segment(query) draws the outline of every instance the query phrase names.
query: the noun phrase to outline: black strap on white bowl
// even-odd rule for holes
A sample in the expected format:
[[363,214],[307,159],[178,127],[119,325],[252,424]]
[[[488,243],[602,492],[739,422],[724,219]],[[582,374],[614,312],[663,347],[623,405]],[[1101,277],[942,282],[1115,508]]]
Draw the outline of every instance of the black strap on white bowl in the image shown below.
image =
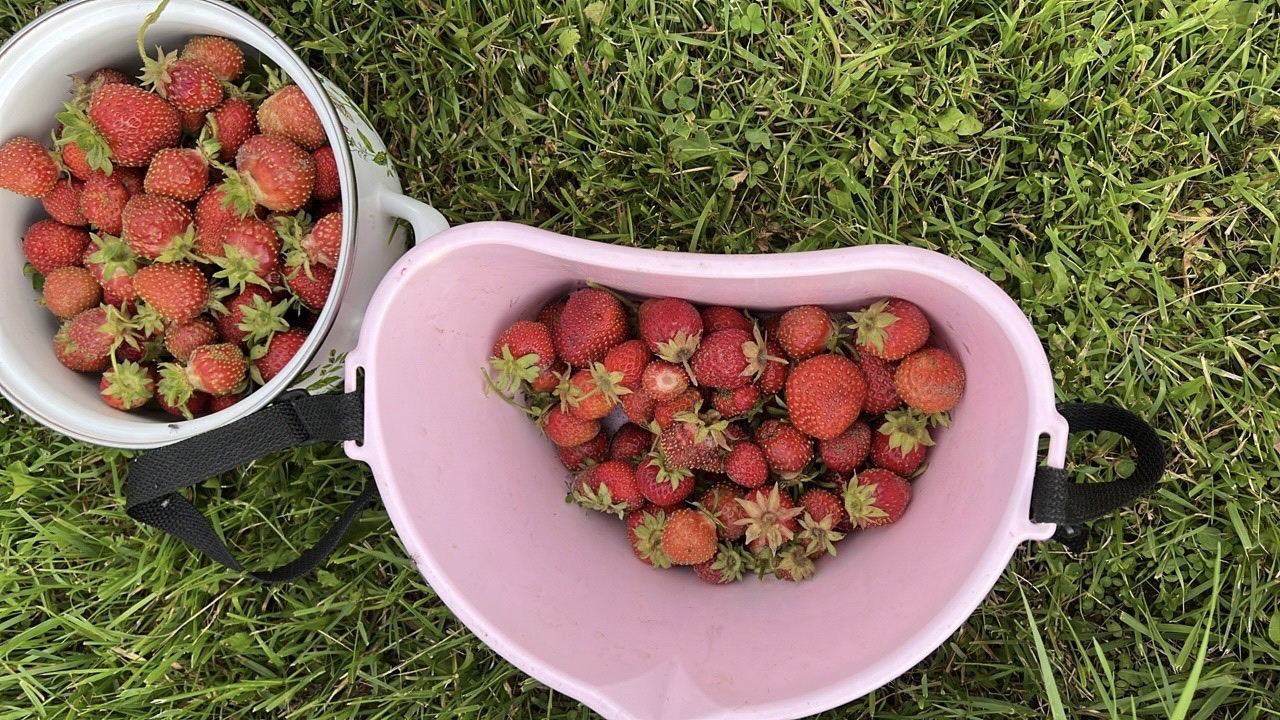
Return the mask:
[[1054,538],[1076,553],[1084,548],[1087,538],[1084,522],[1102,517],[1130,504],[1149,492],[1163,474],[1166,462],[1165,447],[1152,427],[1132,413],[1110,405],[1087,403],[1058,404],[1058,412],[1068,423],[1070,433],[1097,431],[1116,433],[1130,440],[1136,451],[1135,468],[1128,477],[1104,483],[1082,484],[1069,481],[1065,468],[1038,467],[1034,482],[1030,518],[1035,522],[1054,523],[1058,526]]
[[[363,440],[364,415],[363,390],[343,394],[309,395],[301,390],[284,394],[271,405],[240,420],[186,440],[142,454],[130,461],[125,489],[127,514],[133,519],[169,533],[219,563],[238,572],[244,571],[206,518],[179,491],[277,451],[324,442]],[[375,481],[369,478],[363,490],[318,543],[291,562],[271,571],[247,574],[262,583],[285,583],[312,572],[333,552],[362,508],[377,494]]]

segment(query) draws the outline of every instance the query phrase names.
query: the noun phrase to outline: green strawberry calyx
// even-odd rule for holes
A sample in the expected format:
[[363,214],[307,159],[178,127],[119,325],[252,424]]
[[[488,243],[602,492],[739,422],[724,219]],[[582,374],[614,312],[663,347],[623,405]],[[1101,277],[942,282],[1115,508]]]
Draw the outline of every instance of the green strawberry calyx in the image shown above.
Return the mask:
[[100,171],[109,176],[113,173],[112,151],[106,139],[87,116],[85,111],[71,103],[64,103],[65,111],[54,116],[64,127],[58,143],[59,148],[74,142],[85,153],[86,161],[92,169]]
[[779,488],[775,485],[766,493],[757,495],[760,499],[756,500],[737,498],[736,501],[747,515],[735,522],[746,527],[746,540],[748,544],[762,539],[770,549],[775,550],[794,537],[794,533],[785,523],[803,513],[803,508],[798,507],[786,508],[782,506]]
[[661,539],[667,523],[665,512],[660,509],[655,512],[643,511],[642,520],[633,531],[636,536],[635,549],[640,558],[648,561],[656,568],[664,569],[670,568],[672,564],[669,557],[662,548]]
[[877,505],[878,497],[878,483],[871,483],[863,485],[857,483],[856,477],[848,483],[844,493],[844,504],[851,521],[861,527],[865,527],[870,520],[888,517],[888,513]]
[[586,509],[617,515],[621,520],[629,506],[624,502],[614,502],[608,487],[603,482],[596,488],[592,488],[589,483],[582,483],[580,487],[575,487],[570,493],[570,498],[573,502]]
[[897,316],[887,311],[888,301],[883,299],[860,312],[852,312],[848,313],[854,322],[847,326],[855,332],[858,346],[871,346],[879,353],[884,352],[884,344],[887,338],[887,329],[897,322]]
[[889,447],[907,455],[921,446],[930,446],[935,445],[929,433],[930,416],[913,409],[888,411],[884,416],[885,422],[879,427],[879,432],[889,437]]

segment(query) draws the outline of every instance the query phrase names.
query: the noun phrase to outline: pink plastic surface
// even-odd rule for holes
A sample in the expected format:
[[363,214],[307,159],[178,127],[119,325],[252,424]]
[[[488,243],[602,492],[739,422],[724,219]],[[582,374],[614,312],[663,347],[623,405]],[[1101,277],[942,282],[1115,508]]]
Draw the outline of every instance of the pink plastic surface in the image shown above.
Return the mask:
[[[984,599],[1020,542],[1049,537],[1054,528],[1027,520],[1039,435],[1050,435],[1049,463],[1062,466],[1067,426],[1054,409],[1052,377],[1037,336],[1020,310],[995,284],[963,263],[920,248],[877,246],[766,256],[715,256],[642,250],[583,241],[513,224],[483,222],[449,229],[408,253],[386,277],[372,300],[357,350],[347,360],[348,389],[363,368],[367,398],[365,445],[347,444],[348,454],[371,465],[396,530],[426,579],[455,614],[482,640],[527,673],[611,718],[799,718],[854,700],[906,671],[945,641]],[[500,329],[586,279],[632,293],[771,310],[808,302],[844,310],[892,293],[918,302],[933,323],[939,343],[959,354],[969,376],[966,396],[934,450],[905,517],[894,526],[858,533],[839,546],[839,557],[824,559],[814,580],[800,584],[750,578],[731,586],[706,586],[690,572],[654,571],[633,558],[622,522],[564,503],[566,473],[549,444],[522,414],[483,392],[482,366]]]

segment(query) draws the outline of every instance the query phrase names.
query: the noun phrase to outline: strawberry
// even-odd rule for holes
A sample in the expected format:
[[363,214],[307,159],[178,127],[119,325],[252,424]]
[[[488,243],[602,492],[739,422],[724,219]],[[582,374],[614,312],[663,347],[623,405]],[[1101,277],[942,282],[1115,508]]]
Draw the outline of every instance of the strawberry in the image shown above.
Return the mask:
[[651,357],[650,353],[641,340],[629,340],[610,349],[606,354],[603,361],[604,368],[611,374],[619,374],[620,378],[617,383],[621,387],[633,392],[642,388],[642,375],[650,361]]
[[28,261],[41,275],[47,275],[54,270],[59,268],[79,265],[89,241],[89,234],[83,229],[64,225],[53,220],[41,220],[32,225],[27,231],[23,241],[23,252]]
[[717,551],[713,558],[707,561],[693,565],[695,575],[706,583],[714,585],[728,584],[742,579],[747,568],[747,564],[743,553],[731,544],[721,543],[717,545]]
[[144,193],[145,170],[140,168],[131,168],[119,167],[114,170],[113,175],[117,176],[128,192],[130,197]]
[[642,371],[641,386],[645,394],[654,399],[660,401],[673,398],[685,392],[688,388],[688,375],[682,367],[667,361],[659,359],[650,361]]
[[[184,403],[171,403],[159,389],[164,379],[163,368],[158,383],[155,398],[162,410],[168,414],[189,419],[206,414],[209,410],[213,398],[205,392],[193,392]],[[181,368],[177,366],[171,366],[179,373],[183,372]]]
[[732,484],[721,481],[715,483],[701,494],[696,503],[712,517],[716,524],[718,537],[723,540],[737,540],[745,534],[745,527],[737,522],[746,516],[742,507],[737,501],[746,496],[740,488]]
[[705,419],[690,410],[676,415],[673,422],[661,430],[659,441],[662,452],[670,467],[698,469],[714,472],[721,472],[723,468],[723,454],[728,451],[728,445],[723,435],[727,422],[710,413]]
[[572,375],[559,393],[562,408],[566,409],[576,418],[583,420],[597,420],[606,416],[619,401],[619,393],[625,390],[619,386],[621,379],[621,373],[609,373],[600,362],[592,368],[579,370]]
[[119,235],[123,232],[123,211],[131,195],[121,181],[119,172],[109,175],[93,170],[85,182],[79,198],[79,209],[86,222],[95,226],[100,234]]
[[136,291],[133,285],[133,277],[138,268],[137,256],[121,239],[107,235],[92,234],[81,258],[85,268],[90,271],[103,290],[103,300],[113,305],[119,305],[136,300]]
[[763,450],[757,445],[751,442],[744,441],[733,444],[725,460],[725,472],[733,482],[745,488],[752,489],[760,487],[768,480],[769,470],[769,465]]
[[537,320],[547,326],[554,336],[567,301],[564,297],[546,304],[540,309]]
[[890,298],[875,303],[861,312],[849,313],[854,322],[848,326],[856,332],[856,346],[859,352],[874,355],[883,359],[892,361],[901,359],[923,347],[929,337],[930,329],[928,322],[917,306],[903,299]]
[[197,62],[209,68],[219,80],[231,82],[237,79],[244,70],[244,57],[240,47],[226,37],[210,36],[196,36],[189,39],[183,47],[179,57],[184,60]]
[[341,181],[333,149],[330,145],[325,145],[312,153],[312,158],[316,168],[316,179],[314,191],[314,196],[317,201],[325,202],[339,199],[341,194]]
[[600,423],[595,420],[579,420],[557,406],[553,406],[542,417],[543,430],[552,443],[559,447],[570,447],[584,444],[596,436],[600,431]]
[[258,124],[264,134],[287,138],[309,152],[316,150],[327,143],[327,137],[323,126],[313,106],[300,87],[296,85],[288,85],[275,92],[261,103],[258,109],[257,118]]
[[216,305],[212,307],[215,324],[221,337],[228,342],[243,346],[265,341],[275,333],[287,331],[290,327],[283,317],[288,308],[288,302],[278,302],[269,290],[259,285],[249,285],[220,306]]
[[854,362],[842,356],[828,353],[811,357],[801,362],[790,371],[785,388],[785,398],[791,421],[797,429],[819,440],[835,438],[859,417],[866,394],[866,383]]
[[99,304],[102,296],[102,290],[90,271],[80,267],[69,266],[55,269],[46,276],[42,290],[42,302],[55,315],[61,319],[69,319]]
[[165,328],[163,336],[164,348],[177,360],[184,363],[188,361],[195,349],[205,346],[216,344],[220,338],[217,329],[211,320],[204,316],[200,316],[188,321],[179,323],[172,323]]
[[556,448],[558,457],[568,470],[572,472],[577,472],[604,461],[607,459],[609,448],[609,439],[606,433],[601,432],[587,442],[577,446]]
[[814,488],[807,491],[798,498],[798,505],[804,509],[800,521],[800,530],[795,537],[805,548],[807,555],[811,558],[819,557],[824,554],[836,555],[834,544],[844,537],[844,533],[837,529],[848,520],[842,500],[827,490]]
[[755,489],[745,497],[736,501],[744,510],[744,517],[735,522],[745,528],[745,537],[748,549],[753,551],[767,547],[773,551],[793,538],[798,527],[798,518],[804,510],[795,506],[794,502],[788,494],[780,491],[777,485]]
[[290,292],[305,306],[314,310],[321,310],[327,300],[336,276],[334,270],[326,266],[318,264],[308,267],[301,263],[289,266],[287,261],[288,270],[285,275],[286,284]]
[[122,228],[123,238],[132,250],[140,256],[152,260],[164,258],[171,261],[188,258],[195,241],[191,213],[183,204],[171,198],[143,193],[130,198],[122,213]]
[[69,334],[70,320],[63,324],[55,335],[53,340],[55,356],[66,367],[77,372],[101,372],[110,365],[110,355],[99,355],[78,347],[70,338]]
[[642,391],[623,395],[620,400],[625,414],[630,421],[642,426],[648,426],[654,419],[655,408],[658,403]]
[[253,380],[260,385],[266,384],[282,372],[298,353],[309,338],[308,331],[292,328],[282,332],[278,332],[271,336],[266,345],[257,345],[250,353],[249,358],[252,363],[250,374]]
[[73,142],[63,144],[59,142],[57,151],[62,165],[66,168],[73,178],[87,182],[92,175],[101,172],[90,166],[86,153],[80,146]]
[[278,285],[280,278],[280,260],[281,240],[272,226],[254,217],[234,221],[224,228],[222,234],[222,246],[209,257],[219,268],[213,278],[225,281],[226,285],[240,293],[250,283],[269,287]]
[[586,288],[571,293],[553,331],[553,337],[558,355],[573,367],[583,367],[602,360],[609,350],[625,341],[629,332],[626,310],[617,298],[605,291],[593,288]]
[[85,217],[80,209],[80,204],[84,183],[73,178],[67,178],[56,183],[53,189],[41,199],[42,205],[49,216],[60,223],[71,226],[83,226],[88,224]]
[[753,408],[760,395],[760,388],[756,385],[750,384],[729,390],[715,390],[713,397],[713,406],[723,417],[735,417],[745,414]]
[[902,401],[897,392],[894,380],[895,364],[868,353],[861,353],[857,360],[857,364],[867,384],[867,394],[864,403],[863,411],[869,414],[881,414],[902,406]]
[[308,153],[285,137],[260,134],[246,139],[237,152],[235,159],[235,170],[228,173],[223,189],[241,216],[247,216],[254,211],[255,205],[261,205],[274,212],[292,212],[304,206],[310,201],[315,181],[315,165]]
[[608,458],[639,462],[653,447],[654,437],[650,431],[635,423],[625,423],[615,432],[610,442]]
[[139,409],[154,397],[156,382],[156,374],[154,368],[140,365],[135,362],[122,362],[104,372],[99,385],[100,395],[108,405],[118,410],[127,411]]
[[343,236],[343,215],[339,212],[327,215],[318,220],[307,234],[302,239],[301,246],[308,259],[312,263],[317,263],[336,269],[340,253]]
[[208,401],[208,413],[216,413],[233,406],[242,400],[244,396],[233,394],[217,397],[213,397]]
[[799,540],[797,535],[797,540],[786,543],[775,550],[775,561],[773,565],[774,576],[780,579],[798,583],[811,578],[816,570],[813,560],[807,551],[805,543]]
[[158,96],[167,100],[180,112],[203,112],[212,109],[222,101],[223,89],[218,75],[204,62],[188,58],[179,58],[177,50],[166,54],[158,48],[154,60],[147,55],[144,45],[145,30],[158,18],[159,13],[152,13],[141,26],[137,39],[138,49],[142,59],[143,71],[139,77],[144,87],[154,90]]
[[703,329],[702,319],[697,309],[686,300],[675,298],[657,298],[644,301],[637,310],[639,334],[649,350],[668,362],[680,364],[686,363],[696,350],[701,340]]
[[83,355],[94,358],[109,358],[116,342],[116,336],[108,325],[107,310],[101,307],[95,307],[83,311],[68,321],[65,327],[68,340]]
[[891,439],[894,435],[877,432],[872,436],[871,449],[871,458],[876,467],[885,469],[904,477],[909,477],[919,469],[926,455],[927,447],[922,444],[915,444],[912,450],[906,451],[901,447],[890,447]]
[[783,421],[771,418],[762,422],[755,432],[753,439],[763,452],[770,470],[785,476],[794,476],[800,474],[813,458],[813,443],[811,439],[791,425]]
[[47,148],[35,140],[23,135],[9,140],[0,147],[0,188],[31,198],[42,198],[53,190],[58,180],[59,170],[57,163]]
[[870,469],[857,474],[855,482],[851,482],[845,490],[843,498],[845,509],[852,523],[861,528],[873,528],[891,524],[899,519],[910,501],[912,492],[911,485],[904,479],[885,469]]
[[965,373],[958,360],[951,354],[938,348],[926,348],[907,357],[899,365],[894,375],[895,386],[903,401],[909,406],[927,414],[943,413],[952,410],[962,397],[965,385]]
[[656,403],[653,412],[653,419],[658,425],[660,429],[664,429],[674,423],[677,414],[693,411],[701,397],[697,391],[690,389],[674,398]]
[[700,314],[704,335],[727,329],[736,329],[751,332],[753,328],[752,322],[736,309],[723,306],[711,306],[703,309]]
[[695,383],[706,387],[730,389],[748,384],[752,381],[751,362],[748,354],[750,346],[755,347],[751,333],[736,328],[714,332],[704,337],[691,359],[691,375]]
[[179,111],[180,126],[184,135],[198,135],[206,123],[208,113],[200,111]]
[[758,384],[762,393],[769,394],[777,394],[783,390],[789,371],[789,364],[782,358],[785,353],[780,344],[770,338],[766,346],[766,362]]
[[636,481],[638,489],[645,499],[660,507],[672,506],[682,502],[693,492],[697,480],[688,468],[670,467],[662,458],[660,453],[654,453],[646,456],[636,467]]
[[621,519],[628,510],[636,509],[643,505],[644,501],[636,482],[636,470],[632,465],[624,461],[612,460],[598,464],[578,473],[574,480],[569,497],[576,503],[585,508],[615,514]]
[[221,163],[229,163],[234,160],[239,150],[247,139],[258,133],[258,129],[254,111],[251,105],[243,99],[229,96],[224,103],[209,113],[205,117],[209,130],[209,138],[218,145],[217,158]]
[[231,205],[220,184],[208,188],[201,196],[196,204],[194,213],[195,245],[197,251],[204,257],[212,257],[222,254],[222,235],[227,227],[241,219],[240,215]]
[[842,433],[833,438],[819,441],[818,452],[828,468],[839,473],[853,473],[865,463],[870,451],[872,434],[869,425],[863,421],[857,421]]
[[138,270],[134,278],[134,286],[139,297],[161,317],[170,322],[185,322],[198,316],[206,307],[207,282],[202,272],[194,265],[187,263],[157,263]]
[[505,393],[516,393],[523,383],[532,383],[545,371],[551,368],[557,359],[549,330],[541,323],[521,320],[512,324],[501,333],[492,350],[489,362],[497,374],[495,385]]
[[570,367],[562,361],[557,360],[552,366],[540,372],[530,383],[530,387],[534,392],[543,393],[551,393],[557,389],[568,373]]
[[105,173],[111,172],[113,167],[144,168],[160,149],[177,146],[182,136],[181,122],[178,111],[164,99],[141,88],[125,84],[113,83],[104,85],[93,93],[86,113],[72,106],[57,116],[64,126],[63,140],[77,143],[85,153],[90,167]]
[[158,151],[146,171],[144,179],[144,192],[156,196],[162,196],[185,202],[196,201],[204,192],[209,182],[209,164],[205,155],[199,150],[191,148],[166,148]]
[[714,521],[704,513],[695,510],[681,509],[673,512],[668,516],[661,543],[663,551],[674,565],[692,565],[710,560],[715,556],[717,548],[716,537],[716,527]]
[[929,416],[914,410],[886,412],[883,423],[871,439],[871,459],[878,466],[908,479],[923,463],[928,447],[934,444],[928,431]]
[[838,333],[828,313],[820,307],[812,305],[793,307],[781,315],[775,337],[788,357],[797,360],[808,358],[833,348],[834,341],[838,339]]
[[661,538],[667,522],[666,513],[659,509],[643,508],[628,513],[625,518],[629,540],[635,556],[643,562],[657,568],[671,568],[671,562],[661,547]]

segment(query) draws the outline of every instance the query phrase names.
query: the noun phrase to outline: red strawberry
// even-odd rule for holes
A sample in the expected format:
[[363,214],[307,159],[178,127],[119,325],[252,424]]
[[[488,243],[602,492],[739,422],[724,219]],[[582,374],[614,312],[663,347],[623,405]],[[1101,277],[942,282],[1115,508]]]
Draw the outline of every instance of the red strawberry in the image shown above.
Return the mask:
[[[155,60],[146,55],[140,35],[139,48],[143,62],[143,71],[140,78],[144,87],[154,90],[159,97],[167,99],[178,112],[205,112],[217,106],[223,100],[223,89],[218,77],[208,65],[196,60],[179,58],[177,51],[166,54],[158,50]],[[143,25],[143,32],[151,20]]]
[[327,138],[324,128],[313,106],[300,87],[296,85],[287,85],[274,93],[259,105],[257,117],[258,124],[264,134],[285,137],[310,152],[316,150],[327,143]]
[[242,400],[243,396],[233,394],[211,398],[208,404],[208,409],[209,413],[216,413],[233,406]]
[[636,482],[639,490],[645,499],[661,507],[673,506],[684,501],[692,492],[696,483],[696,479],[691,471],[685,468],[668,467],[659,454],[647,455],[636,467]]
[[244,142],[258,132],[254,110],[247,101],[234,97],[228,97],[225,102],[206,116],[206,120],[209,127],[210,139],[218,144],[218,160],[223,163],[229,163],[233,161]]
[[638,461],[648,454],[653,446],[654,436],[650,431],[635,423],[627,423],[618,428],[611,441],[607,458],[632,461]]
[[249,283],[267,286],[278,286],[280,278],[280,262],[281,240],[272,226],[254,217],[250,217],[230,223],[223,230],[221,240],[223,245],[209,258],[220,268],[213,276],[237,291],[242,291]]
[[286,271],[285,280],[289,290],[303,305],[313,310],[322,310],[327,299],[336,276],[334,270],[324,265],[313,265],[308,268],[301,264],[292,266]]
[[46,307],[58,317],[65,320],[100,304],[102,293],[101,288],[91,273],[84,268],[71,266],[55,269],[46,276],[42,290],[42,300]]
[[685,363],[691,358],[701,339],[703,330],[702,320],[697,309],[686,300],[675,298],[654,298],[642,303],[637,312],[640,337],[651,352],[672,363]]
[[607,352],[603,361],[604,368],[610,372],[620,374],[619,386],[633,392],[641,389],[643,373],[650,361],[651,357],[650,353],[641,340],[629,340],[612,348]]
[[315,200],[326,202],[340,198],[341,192],[341,183],[333,148],[327,145],[311,153],[316,167],[316,181],[314,191]]
[[107,310],[101,307],[96,307],[85,310],[73,317],[66,325],[67,338],[77,351],[88,357],[99,358],[109,358],[116,342],[116,336],[108,325]]
[[914,474],[923,462],[928,446],[934,445],[928,430],[929,416],[914,410],[886,412],[884,420],[871,440],[871,459],[878,466],[906,478]]
[[186,363],[196,349],[204,346],[216,344],[219,339],[219,334],[214,324],[207,317],[201,316],[188,321],[179,323],[172,323],[165,329],[163,338],[164,346],[173,357],[180,362]]
[[46,275],[58,268],[79,265],[89,241],[89,234],[83,229],[64,225],[53,220],[41,220],[32,225],[27,231],[23,243],[23,251],[28,261],[41,275]]
[[227,227],[241,219],[239,214],[230,204],[220,184],[208,188],[197,202],[194,215],[195,241],[196,250],[205,257],[214,257],[222,254],[222,236]]
[[771,470],[784,476],[794,476],[803,471],[813,457],[813,443],[811,439],[791,425],[783,421],[775,419],[767,419],[756,429],[753,439],[763,452]]
[[156,384],[156,373],[152,367],[139,365],[135,362],[123,362],[104,372],[99,385],[101,396],[108,405],[119,410],[129,411],[141,408],[154,396]]
[[744,511],[744,517],[738,520],[737,524],[744,526],[747,548],[753,551],[765,548],[775,550],[793,538],[799,525],[798,518],[803,512],[803,508],[797,508],[789,495],[779,490],[778,486],[773,485],[756,489],[744,498],[737,501]]
[[214,306],[214,321],[222,338],[228,342],[243,345],[265,340],[274,333],[288,330],[288,324],[283,318],[286,307],[284,302],[277,303],[275,298],[269,290],[259,285],[249,285],[220,307]]
[[733,308],[722,306],[710,306],[702,310],[700,314],[702,322],[704,335],[727,329],[737,329],[752,332],[753,328],[751,321],[747,319],[743,313]]
[[338,263],[343,236],[343,215],[339,212],[327,215],[321,218],[302,239],[301,246],[310,262],[324,265],[336,269]]
[[86,221],[96,227],[99,233],[119,236],[123,229],[123,212],[130,195],[120,178],[119,172],[109,175],[93,170],[84,185],[79,200],[79,210]]
[[929,337],[930,329],[928,322],[917,306],[905,300],[890,298],[875,303],[863,311],[849,314],[854,321],[850,326],[856,333],[857,350],[861,353],[869,354],[891,361],[901,359],[923,347]]
[[864,404],[863,411],[869,414],[881,414],[902,406],[902,401],[897,392],[894,380],[895,364],[868,353],[861,353],[857,364],[867,384],[867,394]]
[[133,285],[133,277],[137,270],[137,256],[121,239],[109,236],[90,235],[90,244],[86,246],[82,260],[85,268],[89,270],[102,288],[104,301],[118,306],[136,299],[136,291]]
[[625,341],[629,332],[626,310],[618,299],[607,292],[592,287],[573,292],[569,297],[552,333],[558,355],[573,367],[583,367],[602,360],[609,350]]
[[727,455],[725,462],[725,472],[733,482],[745,488],[752,489],[760,487],[768,480],[769,470],[769,464],[762,449],[756,444],[744,441],[735,443]]
[[653,409],[653,420],[657,422],[660,429],[664,429],[673,423],[677,414],[693,411],[696,405],[701,399],[700,394],[695,390],[690,389],[671,399],[658,402]]
[[557,360],[552,366],[540,372],[529,384],[533,392],[550,393],[557,389],[567,374],[569,369],[567,364]]
[[691,369],[694,382],[705,387],[730,389],[748,384],[752,381],[751,360],[748,354],[750,347],[755,347],[755,342],[750,332],[737,329],[730,329],[714,332],[704,337],[691,359]]
[[551,368],[557,360],[549,330],[541,323],[521,320],[514,323],[503,331],[494,345],[489,362],[496,372],[495,385],[504,392],[515,393],[524,382],[532,383],[545,371]]
[[910,483],[889,471],[882,469],[872,469],[857,473],[856,482],[850,482],[844,493],[843,500],[846,511],[852,523],[862,528],[873,528],[891,524],[900,518],[911,498],[912,491]]
[[636,557],[647,564],[657,568],[671,568],[671,562],[661,547],[661,537],[666,524],[667,516],[661,509],[643,508],[628,513],[625,518],[628,531],[628,538]]
[[308,340],[308,332],[300,329],[293,328],[272,335],[267,345],[259,345],[252,350],[249,357],[252,363],[250,374],[254,381],[260,385],[266,384],[282,372],[297,354]]
[[775,394],[783,390],[790,366],[783,358],[784,352],[780,344],[772,340],[767,340],[766,363],[759,381],[759,386],[762,393]]
[[207,282],[202,272],[194,265],[187,263],[158,263],[139,269],[134,278],[134,286],[139,297],[159,315],[170,322],[185,322],[198,316],[206,307]]
[[600,431],[600,423],[595,420],[579,420],[557,406],[547,411],[542,420],[544,431],[553,444],[559,447],[570,447],[584,444],[596,436]]
[[85,184],[73,178],[67,178],[56,183],[53,189],[42,198],[42,204],[47,214],[55,220],[68,226],[83,226],[88,223],[80,208],[80,202]]
[[805,543],[801,541],[798,534],[797,539],[776,549],[773,570],[775,576],[780,579],[797,583],[811,578],[816,570],[813,560],[807,552]]
[[255,205],[261,205],[274,212],[292,212],[308,204],[311,198],[315,180],[315,166],[309,154],[291,141],[283,137],[260,134],[246,139],[236,154],[236,171],[227,178],[223,188],[242,217],[253,213]]
[[642,374],[641,387],[647,396],[660,401],[676,397],[688,389],[688,376],[683,367],[661,359],[649,362],[645,367]]
[[839,473],[849,474],[856,471],[866,462],[871,446],[871,429],[865,421],[857,421],[842,433],[831,439],[821,440],[818,444],[819,453],[828,468]]
[[131,197],[125,206],[122,214],[123,238],[134,252],[147,259],[156,260],[163,256],[172,260],[182,259],[193,245],[193,237],[188,236],[192,223],[191,213],[184,205],[170,198],[145,193]]
[[732,541],[741,538],[745,533],[745,527],[737,521],[747,516],[741,505],[737,501],[745,497],[743,491],[734,485],[721,481],[714,484],[699,497],[697,502],[716,521],[717,535],[720,539]]
[[821,354],[801,362],[790,371],[785,388],[785,399],[792,423],[797,429],[819,440],[835,438],[859,417],[866,394],[866,383],[856,365],[850,359],[834,354]]
[[965,376],[963,368],[955,356],[938,348],[926,348],[907,357],[899,365],[895,373],[895,385],[903,401],[911,407],[928,414],[947,412],[954,408],[964,394]]
[[58,144],[58,152],[62,163],[74,178],[87,182],[91,175],[99,171],[93,169],[90,165],[85,151],[77,144],[73,142],[64,142],[60,140]]
[[556,451],[562,463],[572,472],[577,472],[585,469],[591,465],[600,463],[607,459],[609,448],[609,437],[601,431],[592,439],[581,445],[570,447],[557,447]]
[[644,504],[644,498],[640,493],[636,481],[636,470],[631,464],[624,461],[611,460],[593,466],[579,473],[575,478],[570,495],[571,499],[584,508],[615,514],[620,518],[629,510],[637,509]]
[[724,417],[735,417],[745,414],[753,408],[760,394],[759,386],[751,384],[728,390],[716,390],[713,396],[713,404],[716,410]]
[[915,444],[910,451],[906,451],[901,447],[890,447],[891,434],[877,432],[872,436],[871,447],[871,458],[877,467],[885,469],[904,477],[910,477],[922,464],[928,448],[922,444]]
[[18,136],[4,143],[0,148],[0,188],[31,198],[42,198],[53,190],[59,175],[59,169],[48,149],[38,142],[28,137]]
[[207,117],[207,113],[202,111],[179,111],[180,126],[185,135],[196,135],[201,131],[205,124]]
[[88,107],[87,117],[77,112],[60,113],[59,118],[67,129],[63,136],[80,145],[86,154],[92,168],[108,173],[112,164],[121,167],[138,168],[145,167],[160,149],[177,146],[182,134],[179,112],[164,99],[141,88],[130,85],[113,83],[105,85],[94,93]]
[[209,182],[209,162],[200,150],[189,148],[166,148],[157,152],[146,172],[144,179],[144,191],[152,195],[163,196],[184,202],[196,201],[204,192]]
[[623,395],[621,399],[621,404],[628,419],[632,422],[645,427],[654,420],[654,415],[657,402],[642,391]]
[[244,56],[238,45],[226,38],[215,36],[195,36],[188,40],[181,51],[180,58],[200,63],[209,68],[219,80],[232,82],[240,76],[244,68]]
[[662,549],[674,565],[692,565],[712,560],[717,550],[715,522],[705,514],[694,510],[682,509],[675,511],[668,516],[666,526],[662,534]]
[[581,420],[597,420],[606,416],[619,401],[618,386],[622,375],[608,373],[600,363],[593,368],[579,370],[572,375],[560,395],[563,407],[568,409],[571,415]]
[[847,515],[844,509],[842,500],[827,490],[814,488],[807,491],[799,497],[798,502],[805,512],[800,521],[801,529],[795,538],[804,545],[808,557],[815,558],[827,553],[835,555],[834,543],[845,537],[839,528],[847,522]]
[[117,176],[128,192],[130,197],[144,193],[145,170],[138,168],[127,168],[121,167],[114,170],[113,175]]
[[831,348],[838,334],[827,311],[817,306],[807,305],[793,308],[785,312],[779,319],[776,338],[784,351],[791,359],[800,360],[817,355]]
[[723,451],[727,451],[727,443],[723,435],[726,422],[722,420],[709,422],[690,413],[680,413],[675,420],[661,431],[659,443],[669,466],[721,472],[723,468]]
[[709,584],[717,585],[722,584],[728,584],[742,579],[746,566],[742,554],[736,547],[721,542],[717,547],[717,552],[710,560],[693,565],[694,572],[698,578]]
[[[162,370],[160,379],[157,383],[157,391],[155,397],[162,410],[168,414],[189,419],[203,415],[208,412],[213,398],[205,392],[195,392],[191,394],[185,403],[173,403],[168,400],[163,393],[159,391],[160,384],[164,379]],[[177,372],[182,373],[181,367],[173,366]]]
[[96,355],[77,346],[70,338],[68,333],[70,321],[64,323],[54,337],[54,349],[56,358],[66,367],[77,372],[100,372],[110,366],[110,355]]
[[538,315],[537,320],[547,326],[554,336],[559,323],[559,319],[567,303],[566,299],[563,298],[558,300],[551,302],[542,307]]

